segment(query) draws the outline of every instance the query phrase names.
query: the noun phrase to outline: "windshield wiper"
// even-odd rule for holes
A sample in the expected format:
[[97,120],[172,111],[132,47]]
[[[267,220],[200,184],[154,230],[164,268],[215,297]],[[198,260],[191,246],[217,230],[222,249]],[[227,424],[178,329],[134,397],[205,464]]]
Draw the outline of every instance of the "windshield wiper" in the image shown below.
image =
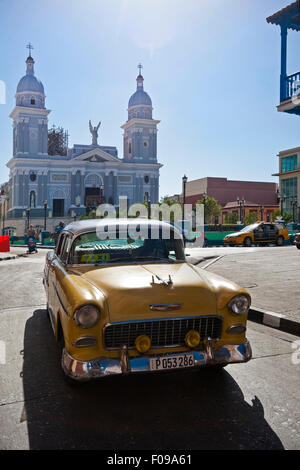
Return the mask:
[[166,258],[157,257],[149,256],[141,256],[137,257],[131,256],[133,257],[127,257],[111,259],[111,260],[103,262],[98,262],[94,264],[95,266],[105,264],[113,263],[115,262],[130,261],[149,260],[155,260],[171,262],[173,262],[177,261],[172,259]]

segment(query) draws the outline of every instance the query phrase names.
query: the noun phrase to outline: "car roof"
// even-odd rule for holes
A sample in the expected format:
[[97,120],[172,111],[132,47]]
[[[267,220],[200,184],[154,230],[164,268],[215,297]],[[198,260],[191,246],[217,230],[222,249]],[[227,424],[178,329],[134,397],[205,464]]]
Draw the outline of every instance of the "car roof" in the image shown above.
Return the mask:
[[67,231],[72,233],[74,235],[81,234],[87,232],[93,232],[102,227],[110,226],[114,227],[115,226],[140,225],[144,226],[172,228],[173,231],[178,233],[181,238],[181,234],[179,230],[171,224],[162,221],[150,219],[138,218],[105,218],[101,219],[91,219],[76,221],[71,223],[64,227],[63,232]]

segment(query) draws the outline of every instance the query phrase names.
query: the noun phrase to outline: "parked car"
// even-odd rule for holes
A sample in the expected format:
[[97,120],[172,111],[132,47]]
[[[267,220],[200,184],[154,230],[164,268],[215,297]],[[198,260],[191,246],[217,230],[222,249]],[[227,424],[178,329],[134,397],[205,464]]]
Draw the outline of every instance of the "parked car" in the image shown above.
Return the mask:
[[296,233],[294,237],[294,242],[297,248],[300,249],[300,232],[298,233]]
[[234,246],[237,245],[243,245],[249,247],[254,244],[266,245],[270,243],[274,243],[279,246],[283,246],[284,242],[289,240],[289,234],[287,229],[283,223],[276,223],[259,222],[245,227],[240,231],[235,233],[229,234],[225,237],[223,241],[224,245]]
[[60,235],[55,251],[47,252],[43,281],[46,292],[48,312],[56,339],[62,343],[62,367],[68,380],[81,381],[117,374],[163,371],[210,366],[220,369],[230,363],[244,363],[251,359],[251,346],[246,337],[246,322],[251,300],[247,291],[236,284],[188,263],[185,258],[183,242],[180,232],[175,227],[163,222],[144,219],[100,219],[74,222],[64,228]]

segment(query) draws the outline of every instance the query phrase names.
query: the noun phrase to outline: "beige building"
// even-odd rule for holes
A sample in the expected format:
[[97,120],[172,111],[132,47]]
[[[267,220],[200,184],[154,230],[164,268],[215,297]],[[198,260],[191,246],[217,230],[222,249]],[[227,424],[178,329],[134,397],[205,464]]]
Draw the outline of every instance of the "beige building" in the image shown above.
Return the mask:
[[279,176],[279,187],[280,205],[282,213],[289,212],[293,214],[293,221],[299,223],[300,219],[300,210],[299,206],[300,200],[300,146],[295,148],[286,150],[279,152],[278,156],[279,158],[279,172],[272,176]]

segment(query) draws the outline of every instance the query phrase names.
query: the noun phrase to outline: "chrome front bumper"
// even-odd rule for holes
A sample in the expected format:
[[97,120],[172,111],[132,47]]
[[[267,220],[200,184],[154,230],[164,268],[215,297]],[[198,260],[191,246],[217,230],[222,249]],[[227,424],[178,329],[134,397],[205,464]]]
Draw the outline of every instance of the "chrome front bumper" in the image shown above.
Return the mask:
[[[64,348],[62,358],[62,367],[66,375],[78,381],[85,381],[96,378],[120,374],[125,374],[143,372],[151,372],[149,366],[149,356],[145,356],[134,358],[129,358],[127,348],[123,347],[120,351],[120,359],[102,357],[89,361],[80,361],[70,356]],[[185,353],[160,354],[157,356],[166,357],[193,353],[194,357],[195,365],[189,368],[208,366],[212,366],[220,364],[241,363],[249,361],[252,356],[252,352],[249,340],[244,343],[239,345],[225,345],[217,349],[213,349],[210,341],[206,346],[204,351],[191,351]],[[179,369],[172,369],[178,371]]]

